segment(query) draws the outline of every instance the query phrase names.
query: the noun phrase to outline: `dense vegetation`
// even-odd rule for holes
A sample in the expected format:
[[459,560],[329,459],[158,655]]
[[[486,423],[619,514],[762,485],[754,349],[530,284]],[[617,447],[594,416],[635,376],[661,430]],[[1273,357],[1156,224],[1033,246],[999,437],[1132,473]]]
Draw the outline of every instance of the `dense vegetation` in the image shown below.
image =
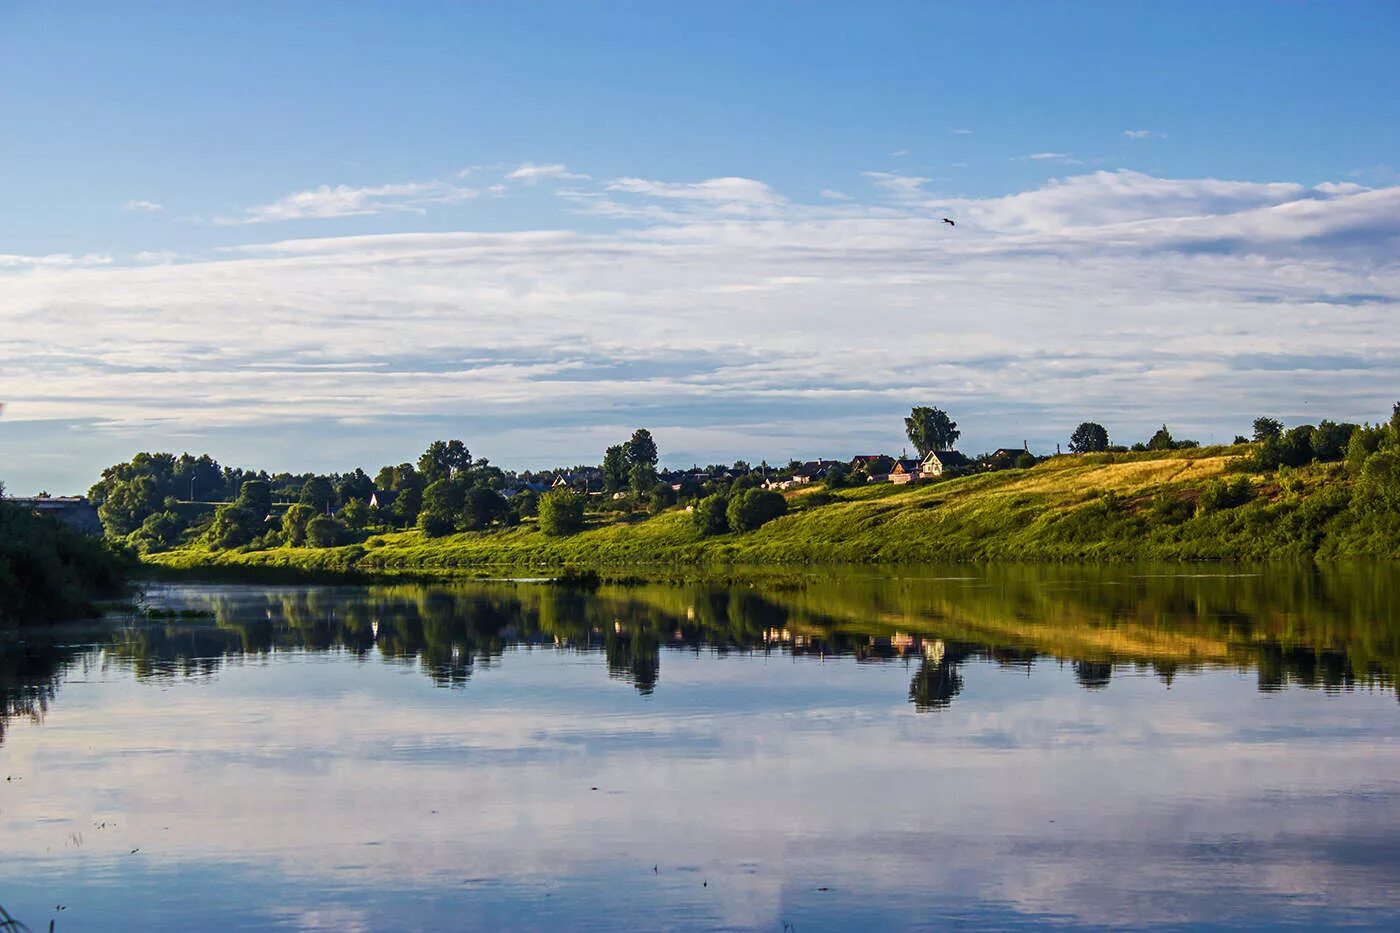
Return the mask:
[[[1387,422],[1373,426],[1323,422],[1289,429],[1270,417],[1255,420],[1253,437],[1214,449],[1176,438],[1165,425],[1144,442],[1113,447],[1103,426],[1085,421],[1070,436],[1070,454],[1038,459],[1026,451],[1005,448],[911,484],[867,482],[893,463],[884,456],[790,464],[786,471],[743,463],[658,473],[656,443],[645,429],[605,451],[601,466],[534,474],[511,474],[471,456],[462,441],[435,441],[414,464],[386,465],[372,481],[366,473],[298,477],[223,470],[206,457],[145,454],[108,470],[93,491],[109,531],[158,564],[180,567],[221,565],[364,573],[449,570],[493,566],[676,564],[706,561],[1160,560],[1400,556],[1400,409]],[[959,437],[958,424],[937,408],[919,407],[906,420],[907,433],[919,450],[944,450]],[[181,502],[170,494],[183,483],[214,483],[217,476],[231,499],[220,503]]]
[[0,499],[0,628],[89,617],[95,614],[95,601],[118,595],[122,590],[129,563],[102,541],[84,535],[51,518],[37,516],[30,510]]

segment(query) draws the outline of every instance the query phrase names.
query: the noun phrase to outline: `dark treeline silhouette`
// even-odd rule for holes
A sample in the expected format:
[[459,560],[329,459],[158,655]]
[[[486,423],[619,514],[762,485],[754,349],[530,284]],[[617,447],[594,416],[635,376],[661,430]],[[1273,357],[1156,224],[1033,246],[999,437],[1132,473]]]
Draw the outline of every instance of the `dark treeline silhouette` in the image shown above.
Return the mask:
[[1273,567],[1267,575],[1134,574],[1102,568],[1003,567],[966,580],[870,575],[822,576],[761,590],[747,585],[660,585],[580,587],[501,583],[351,587],[182,589],[150,593],[153,603],[208,613],[207,619],[137,624],[95,632],[87,648],[32,640],[0,647],[0,723],[12,716],[42,716],[65,672],[103,649],[105,661],[129,668],[141,680],[209,676],[231,660],[283,650],[334,651],[416,665],[438,686],[468,686],[476,669],[501,663],[511,648],[527,647],[602,654],[608,675],[631,684],[644,696],[660,687],[666,652],[780,653],[798,657],[851,657],[858,663],[901,663],[910,669],[909,701],[920,711],[945,709],[958,698],[969,661],[1022,671],[1049,660],[1090,691],[1111,688],[1114,673],[1128,666],[1168,684],[1183,673],[1213,667],[1255,672],[1260,690],[1275,691],[1291,685],[1332,691],[1363,687],[1393,688],[1400,663],[1400,567],[1284,571]]

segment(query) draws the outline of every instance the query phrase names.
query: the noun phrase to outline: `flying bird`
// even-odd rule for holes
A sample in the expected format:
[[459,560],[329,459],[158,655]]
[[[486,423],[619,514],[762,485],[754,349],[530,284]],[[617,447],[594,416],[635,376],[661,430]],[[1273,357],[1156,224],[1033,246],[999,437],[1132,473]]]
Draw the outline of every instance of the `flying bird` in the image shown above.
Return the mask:
[[956,226],[955,221],[949,218],[946,217],[942,218],[942,222],[951,226]]

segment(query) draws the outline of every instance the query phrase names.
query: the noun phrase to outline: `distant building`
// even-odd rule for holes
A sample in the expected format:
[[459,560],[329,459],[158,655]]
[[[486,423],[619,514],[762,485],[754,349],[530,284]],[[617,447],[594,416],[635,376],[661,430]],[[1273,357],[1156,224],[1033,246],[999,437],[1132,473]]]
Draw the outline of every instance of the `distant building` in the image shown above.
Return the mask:
[[910,483],[921,477],[920,462],[910,458],[900,458],[895,460],[888,476],[888,482],[900,484]]
[[375,490],[372,494],[368,503],[371,508],[382,510],[391,507],[395,500],[398,498],[399,492],[394,490]]
[[85,534],[101,536],[104,531],[98,512],[86,497],[37,497],[35,498],[8,498],[3,501],[29,509],[35,514],[53,518]]
[[928,453],[921,462],[919,468],[920,474],[925,477],[934,477],[941,476],[948,470],[965,468],[971,465],[971,460],[961,453],[951,450],[935,450]]

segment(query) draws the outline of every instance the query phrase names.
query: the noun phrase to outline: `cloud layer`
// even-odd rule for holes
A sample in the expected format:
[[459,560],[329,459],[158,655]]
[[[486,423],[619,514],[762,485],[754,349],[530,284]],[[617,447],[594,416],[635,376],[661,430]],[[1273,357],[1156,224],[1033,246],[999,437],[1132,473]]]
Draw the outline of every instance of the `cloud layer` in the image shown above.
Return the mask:
[[[1227,440],[1257,413],[1363,418],[1383,415],[1400,387],[1384,377],[1400,370],[1400,188],[1164,178],[1120,170],[1076,175],[1000,198],[937,197],[923,178],[870,172],[849,187],[868,196],[792,198],[755,179],[728,177],[682,182],[630,177],[557,189],[558,226],[517,232],[434,232],[276,240],[183,257],[0,256],[0,393],[12,421],[90,421],[130,437],[133,451],[150,430],[267,432],[280,424],[372,438],[386,421],[457,419],[472,426],[474,450],[516,462],[592,457],[612,429],[647,422],[678,460],[831,454],[900,446],[900,412],[918,401],[943,404],[961,421],[970,448],[1027,440],[1048,448],[1084,417],[1102,421],[1124,441],[1165,419],[1180,433]],[[472,195],[443,181],[362,188],[317,188],[247,210],[242,223],[423,209]],[[13,477],[24,453],[12,443],[0,475]],[[542,165],[523,177],[564,177],[564,166]],[[286,451],[287,460],[309,465],[302,449]]]

